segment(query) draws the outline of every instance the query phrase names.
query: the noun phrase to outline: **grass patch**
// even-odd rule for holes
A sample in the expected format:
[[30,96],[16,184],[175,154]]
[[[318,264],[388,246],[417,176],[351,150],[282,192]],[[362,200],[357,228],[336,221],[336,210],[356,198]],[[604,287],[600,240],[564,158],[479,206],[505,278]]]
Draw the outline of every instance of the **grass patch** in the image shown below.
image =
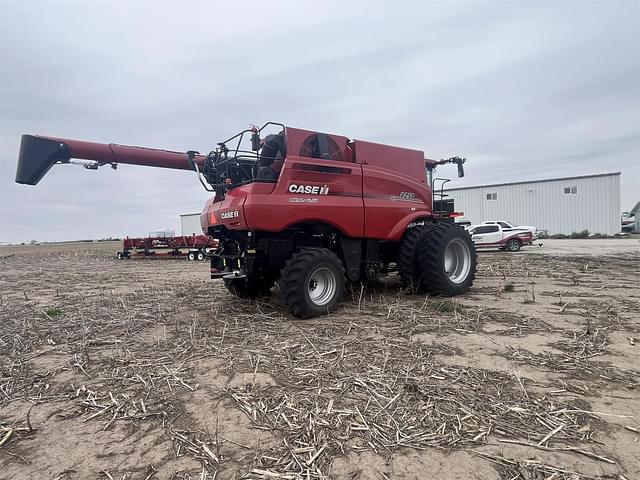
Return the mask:
[[49,307],[45,312],[46,316],[47,316],[53,319],[56,318],[61,317],[64,313],[65,312],[61,309],[56,307]]
[[461,311],[464,307],[460,304],[449,302],[444,301],[440,302],[434,303],[433,307],[438,311],[441,312],[448,312],[452,313],[456,311]]
[[503,290],[505,292],[513,292],[515,289],[514,285],[510,283],[508,283],[504,285]]

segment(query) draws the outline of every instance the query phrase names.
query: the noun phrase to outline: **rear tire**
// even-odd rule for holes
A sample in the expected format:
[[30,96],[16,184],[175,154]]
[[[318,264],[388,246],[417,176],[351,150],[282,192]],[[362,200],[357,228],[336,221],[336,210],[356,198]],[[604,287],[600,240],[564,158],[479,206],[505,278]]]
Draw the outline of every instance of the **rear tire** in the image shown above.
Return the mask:
[[472,284],[475,277],[476,267],[476,253],[474,245],[468,232],[460,227],[453,224],[442,223],[433,226],[422,239],[418,254],[418,270],[420,274],[420,287],[433,294],[440,295],[457,295],[465,292]]
[[400,243],[397,260],[397,267],[404,287],[409,289],[414,292],[419,291],[419,278],[417,266],[418,262],[418,253],[420,244],[425,236],[434,226],[432,223],[425,225],[419,225],[408,229],[405,233]]
[[196,257],[198,261],[202,261],[206,258],[205,257],[204,253],[200,251],[200,252],[197,253]]
[[196,257],[194,252],[189,252],[187,257],[189,261],[194,261]]
[[325,248],[307,248],[295,253],[286,263],[281,272],[279,283],[281,298],[291,314],[300,318],[307,318],[328,313],[336,309],[344,293],[346,281],[344,266],[335,253]]
[[515,239],[510,239],[507,243],[505,247],[506,250],[510,252],[515,252],[519,251],[521,247],[521,243],[520,241]]

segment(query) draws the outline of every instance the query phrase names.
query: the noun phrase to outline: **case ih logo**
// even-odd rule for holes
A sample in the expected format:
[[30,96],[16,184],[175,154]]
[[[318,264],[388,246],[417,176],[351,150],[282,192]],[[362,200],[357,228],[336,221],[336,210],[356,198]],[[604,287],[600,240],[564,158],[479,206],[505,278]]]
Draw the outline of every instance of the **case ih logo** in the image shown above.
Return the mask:
[[302,185],[292,184],[287,188],[290,193],[304,194],[321,195],[328,195],[329,191],[329,187],[326,185],[322,186],[316,186]]
[[221,213],[221,219],[228,219],[235,218],[239,217],[239,213],[238,210],[234,210],[232,211],[226,211]]

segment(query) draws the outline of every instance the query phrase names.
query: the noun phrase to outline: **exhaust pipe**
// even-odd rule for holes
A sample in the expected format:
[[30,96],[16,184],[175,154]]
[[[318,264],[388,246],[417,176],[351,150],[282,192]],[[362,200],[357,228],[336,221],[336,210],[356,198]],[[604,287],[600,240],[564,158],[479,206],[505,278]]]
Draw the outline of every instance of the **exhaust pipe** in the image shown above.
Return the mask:
[[103,144],[92,142],[47,137],[32,135],[22,135],[15,181],[21,184],[36,185],[55,163],[70,163],[71,158],[96,161],[95,165],[91,163],[87,168],[96,170],[99,166],[108,164],[114,166],[119,163],[186,170],[196,170],[196,164],[201,170],[207,157],[193,152],[178,152],[134,146],[128,146],[116,144]]
[[20,184],[36,185],[49,170],[53,165],[59,162],[64,163],[68,162],[70,158],[68,147],[63,143],[45,137],[41,137],[30,135],[22,135],[15,181]]

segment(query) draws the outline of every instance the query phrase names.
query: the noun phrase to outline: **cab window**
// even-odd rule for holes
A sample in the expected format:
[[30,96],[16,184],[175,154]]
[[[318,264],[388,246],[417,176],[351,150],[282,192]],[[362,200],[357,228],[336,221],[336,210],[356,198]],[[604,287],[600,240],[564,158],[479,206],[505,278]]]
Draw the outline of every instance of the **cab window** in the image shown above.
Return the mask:
[[479,234],[494,233],[499,231],[499,227],[496,225],[486,225],[484,226],[480,226],[473,229],[472,234]]

